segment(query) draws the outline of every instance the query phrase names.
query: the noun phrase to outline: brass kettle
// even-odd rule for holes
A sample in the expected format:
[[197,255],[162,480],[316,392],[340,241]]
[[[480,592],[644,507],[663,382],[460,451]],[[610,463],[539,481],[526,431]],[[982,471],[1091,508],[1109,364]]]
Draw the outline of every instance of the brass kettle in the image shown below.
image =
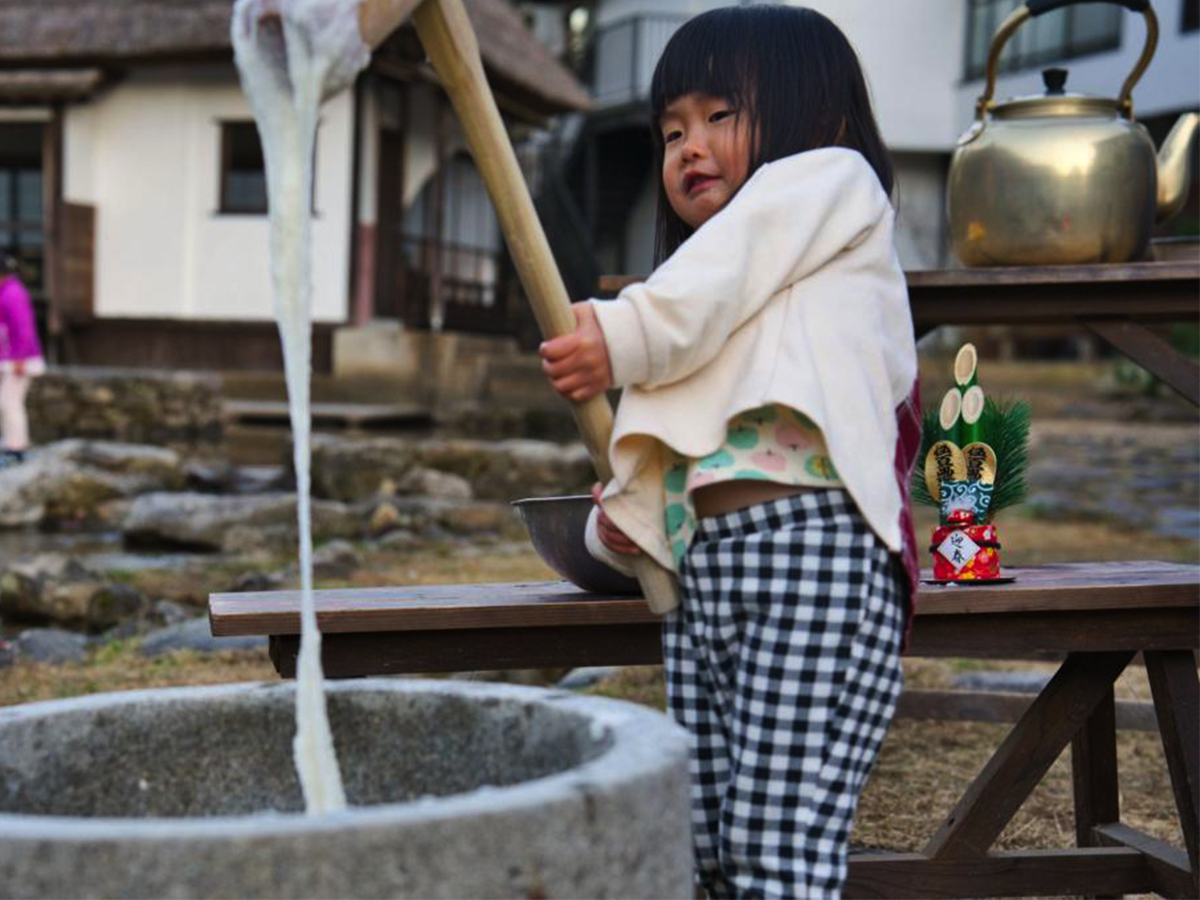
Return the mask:
[[1003,46],[1023,23],[1046,12],[1086,0],[1030,0],[1011,14],[994,35],[988,56],[986,89],[977,102],[976,120],[959,140],[950,165],[947,193],[947,207],[952,248],[965,266],[1119,263],[1146,257],[1153,223],[1166,220],[1183,206],[1190,184],[1190,165],[1199,118],[1195,112],[1180,116],[1156,157],[1151,137],[1133,117],[1131,92],[1153,57],[1158,37],[1157,20],[1148,0],[1109,0],[1144,15],[1147,28],[1144,50],[1115,100],[1065,92],[1066,70],[1046,70],[1046,94],[993,103],[997,66]]

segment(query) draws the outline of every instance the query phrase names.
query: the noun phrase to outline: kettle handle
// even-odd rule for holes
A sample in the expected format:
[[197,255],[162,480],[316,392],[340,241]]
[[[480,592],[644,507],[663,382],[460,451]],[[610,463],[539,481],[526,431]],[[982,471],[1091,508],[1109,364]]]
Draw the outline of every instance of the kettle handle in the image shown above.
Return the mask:
[[1029,0],[1017,9],[1005,20],[992,38],[986,70],[987,80],[985,91],[978,99],[976,105],[976,117],[981,123],[991,107],[995,91],[998,65],[1002,50],[1013,34],[1029,19],[1068,6],[1088,2],[1108,2],[1123,6],[1133,12],[1141,12],[1145,18],[1147,30],[1145,43],[1140,57],[1123,84],[1118,99],[1120,109],[1127,118],[1132,118],[1132,90],[1148,66],[1155,52],[1159,31],[1157,18],[1149,0]]

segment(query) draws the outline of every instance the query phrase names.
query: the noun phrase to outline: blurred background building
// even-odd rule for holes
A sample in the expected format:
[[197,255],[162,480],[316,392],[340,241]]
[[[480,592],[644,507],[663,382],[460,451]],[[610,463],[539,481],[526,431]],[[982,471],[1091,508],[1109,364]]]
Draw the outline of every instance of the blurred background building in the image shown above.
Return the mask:
[[[265,180],[259,140],[234,70],[228,36],[229,0],[9,0],[0,6],[0,248],[24,257],[57,361],[86,364],[225,369],[278,369],[279,355],[269,295]],[[429,364],[430,340],[533,346],[538,336],[502,245],[497,222],[453,115],[410,27],[401,29],[380,49],[353,90],[333,99],[321,113],[314,188],[314,361],[317,372],[408,365],[412,377],[461,371],[467,362],[454,352]],[[567,2],[467,0],[490,78],[571,295],[590,296],[603,273],[645,273],[651,269],[656,188],[646,101],[652,72],[662,48],[683,20],[721,3],[704,0],[573,0]],[[953,143],[972,118],[990,38],[1017,0],[809,0],[844,29],[863,59],[883,134],[897,160],[900,258],[908,269],[950,267],[945,230],[945,180]],[[1113,97],[1143,46],[1142,18],[1110,3],[1086,3],[1044,15],[1018,32],[1006,53],[998,97],[1041,93],[1041,70],[1054,65],[1070,68],[1069,90]],[[1179,112],[1200,108],[1200,0],[1154,0],[1162,31],[1156,58],[1134,93],[1135,112],[1158,141]],[[1196,185],[1186,209],[1170,226],[1178,233],[1200,233]]]

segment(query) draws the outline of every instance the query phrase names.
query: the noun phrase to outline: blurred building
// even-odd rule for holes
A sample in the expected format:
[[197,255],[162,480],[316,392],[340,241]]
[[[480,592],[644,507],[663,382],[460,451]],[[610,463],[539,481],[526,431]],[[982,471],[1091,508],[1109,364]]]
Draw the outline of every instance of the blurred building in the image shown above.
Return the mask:
[[[221,369],[279,369],[280,350],[271,315],[264,171],[257,135],[233,68],[228,32],[230,0],[8,0],[0,5],[0,249],[18,251],[27,261],[58,359],[66,362]],[[471,343],[481,355],[534,344],[538,336],[500,238],[498,225],[453,114],[410,28],[402,28],[379,49],[353,91],[334,98],[321,112],[314,190],[314,362],[318,371],[406,367],[409,382],[463,380],[462,395],[470,394],[472,359],[439,348]],[[656,195],[647,102],[651,74],[663,47],[680,23],[720,0],[467,0],[489,76],[569,292],[574,298],[592,295],[602,273],[645,273],[651,268]],[[809,0],[843,28],[860,53],[883,132],[897,163],[900,256],[908,269],[953,266],[946,247],[944,184],[953,143],[970,122],[989,39],[1017,0]],[[1114,97],[1142,47],[1141,18],[1109,3],[1086,3],[1045,15],[1019,31],[1005,58],[998,97],[1041,92],[1040,70],[1052,65],[1069,67],[1072,90]],[[1162,30],[1157,56],[1134,93],[1135,112],[1159,140],[1178,112],[1200,107],[1200,0],[1154,0]],[[1200,232],[1196,187],[1175,228]]]
[[[567,224],[550,230],[561,238],[556,250],[563,260],[579,260],[592,247],[591,272],[645,273],[651,269],[657,178],[652,166],[647,100],[653,68],[667,40],[686,18],[735,0],[593,0],[589,2],[522,2],[536,34],[574,59],[595,103],[586,117],[562,123],[560,169],[576,211],[554,213]],[[1011,0],[803,0],[835,21],[855,45],[867,75],[883,136],[894,155],[897,169],[900,256],[907,269],[938,268],[955,264],[948,251],[945,223],[945,182],[954,141],[972,121],[990,41],[1000,22],[1020,4]],[[1038,17],[1018,31],[1002,59],[997,98],[1042,93],[1041,70],[1053,66],[1069,68],[1068,90],[1115,97],[1142,49],[1145,32],[1141,17],[1111,3],[1084,3]],[[1200,108],[1200,0],[1153,0],[1161,28],[1156,58],[1133,93],[1135,113],[1159,141],[1179,113]],[[1194,234],[1200,230],[1196,185],[1189,206],[1173,227]],[[581,233],[572,247],[561,237]]]
[[[88,364],[223,369],[280,367],[270,291],[265,174],[260,142],[233,65],[229,34],[230,0],[9,0],[0,6],[0,249],[19,252],[46,314],[50,342],[60,361]],[[314,365],[319,372],[331,368],[334,329],[379,318],[419,330],[440,329],[509,334],[529,319],[501,243],[497,221],[452,112],[410,27],[403,27],[378,49],[356,85],[323,106],[316,149],[313,238]],[[554,115],[587,107],[589,97],[566,67],[527,31],[518,13],[504,0],[467,0],[489,79],[514,138],[543,129]]]

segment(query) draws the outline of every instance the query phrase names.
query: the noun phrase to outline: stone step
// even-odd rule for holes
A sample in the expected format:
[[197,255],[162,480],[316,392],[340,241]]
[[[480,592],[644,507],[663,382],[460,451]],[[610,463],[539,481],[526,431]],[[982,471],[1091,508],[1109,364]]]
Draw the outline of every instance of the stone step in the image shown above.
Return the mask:
[[[427,408],[414,404],[327,403],[311,403],[311,415],[314,426],[340,427],[349,429],[423,427],[432,424],[432,416]],[[286,426],[289,422],[289,406],[284,400],[223,399],[222,404],[225,420],[243,424],[275,424]]]

